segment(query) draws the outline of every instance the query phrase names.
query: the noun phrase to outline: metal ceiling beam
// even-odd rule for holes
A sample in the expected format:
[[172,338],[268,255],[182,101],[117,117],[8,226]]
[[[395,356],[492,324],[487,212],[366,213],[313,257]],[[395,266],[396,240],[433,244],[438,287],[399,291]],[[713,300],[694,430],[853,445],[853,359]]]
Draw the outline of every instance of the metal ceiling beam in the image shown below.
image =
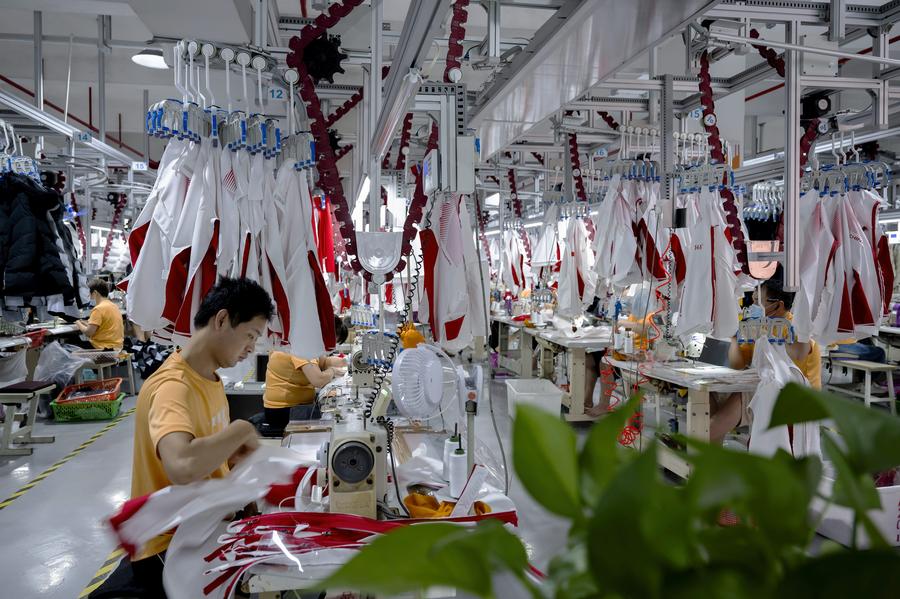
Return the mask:
[[[779,23],[796,20],[805,25],[814,25],[830,27],[831,2],[812,2],[805,0],[724,0],[721,4],[706,13],[707,18],[748,19],[753,21]],[[892,5],[897,4],[893,2],[888,5],[881,6],[855,5],[846,5],[844,13],[844,27],[857,26],[863,27],[880,26],[893,15]]]
[[404,78],[412,69],[421,67],[432,43],[449,9],[449,3],[444,0],[419,0],[412,3],[401,33],[389,72],[383,86],[383,107],[373,129],[373,139],[377,138],[388,125],[389,112],[398,100],[404,85]]
[[489,157],[568,104],[583,95],[650,48],[664,41],[716,4],[719,0],[683,0],[676,3],[659,0],[633,0],[627,3],[613,0],[570,0],[539,29],[528,46],[505,67],[479,97],[480,106],[473,111],[470,120],[477,128],[482,141],[483,156]]
[[[30,104],[8,93],[0,91],[0,104],[27,118],[34,123],[67,138],[77,140],[80,130],[36,108]],[[132,162],[131,158],[122,152],[95,138],[91,137],[89,141],[81,142],[88,147],[93,149],[109,159],[108,166],[121,166],[130,167]]]

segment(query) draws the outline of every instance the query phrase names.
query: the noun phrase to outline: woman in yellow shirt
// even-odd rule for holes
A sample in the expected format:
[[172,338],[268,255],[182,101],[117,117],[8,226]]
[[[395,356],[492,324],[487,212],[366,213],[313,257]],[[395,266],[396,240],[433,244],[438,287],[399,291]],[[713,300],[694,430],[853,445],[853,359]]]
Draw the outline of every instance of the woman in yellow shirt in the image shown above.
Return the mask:
[[[323,356],[313,360],[308,360],[280,351],[272,351],[269,355],[263,399],[264,411],[264,418],[260,431],[265,436],[282,436],[285,428],[290,420],[291,407],[314,404],[316,397],[316,389],[323,387],[337,376],[341,376],[346,371],[346,360],[341,357],[329,357]],[[338,345],[344,343],[347,337],[347,328],[340,319],[335,317],[335,327]]]
[[90,296],[95,306],[92,310],[87,321],[80,320],[75,323],[94,349],[122,349],[124,340],[124,324],[121,312],[117,306],[108,299],[110,288],[109,284],[100,279],[95,279],[89,283]]
[[[718,398],[711,404],[710,439],[716,443],[721,443],[727,433],[740,424],[745,410],[743,405],[742,396],[740,393]],[[784,291],[783,286],[782,270],[780,266],[772,278],[762,283],[760,295],[754,292],[754,303],[762,305],[766,317],[791,319],[791,314],[788,310],[788,305],[793,305],[794,293]],[[821,355],[819,345],[813,340],[806,342],[798,342],[785,345],[787,354],[809,382],[811,387],[817,389],[821,389]],[[744,346],[738,345],[736,339],[732,338],[729,354],[729,361],[732,368],[741,369],[748,367],[752,362],[754,346],[750,345]]]

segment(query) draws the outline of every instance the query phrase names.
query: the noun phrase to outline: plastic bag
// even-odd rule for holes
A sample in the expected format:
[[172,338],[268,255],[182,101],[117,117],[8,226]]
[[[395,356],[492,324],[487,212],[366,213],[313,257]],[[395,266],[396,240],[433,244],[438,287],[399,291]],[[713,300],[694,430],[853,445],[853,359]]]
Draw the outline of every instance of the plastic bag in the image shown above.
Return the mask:
[[16,351],[18,352],[0,353],[0,388],[24,381],[27,377],[26,351]]
[[80,348],[61,344],[58,340],[46,345],[42,350],[32,378],[36,381],[50,381],[61,387],[68,385],[79,368],[91,362],[90,358],[76,355],[72,352]]

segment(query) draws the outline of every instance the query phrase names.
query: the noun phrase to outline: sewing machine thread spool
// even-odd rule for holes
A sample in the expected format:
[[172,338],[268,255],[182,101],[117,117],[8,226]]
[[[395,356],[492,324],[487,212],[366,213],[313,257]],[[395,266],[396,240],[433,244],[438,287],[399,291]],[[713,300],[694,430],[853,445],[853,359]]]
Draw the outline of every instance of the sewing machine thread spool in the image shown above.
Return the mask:
[[458,441],[458,447],[454,449],[450,456],[449,471],[449,492],[452,497],[458,499],[461,495],[465,487],[467,480],[467,458],[466,453],[462,446],[461,436]]
[[454,434],[449,437],[445,440],[443,451],[443,467],[442,478],[448,482],[450,479],[450,458],[455,448],[460,443],[460,437],[458,431],[458,424],[454,426]]

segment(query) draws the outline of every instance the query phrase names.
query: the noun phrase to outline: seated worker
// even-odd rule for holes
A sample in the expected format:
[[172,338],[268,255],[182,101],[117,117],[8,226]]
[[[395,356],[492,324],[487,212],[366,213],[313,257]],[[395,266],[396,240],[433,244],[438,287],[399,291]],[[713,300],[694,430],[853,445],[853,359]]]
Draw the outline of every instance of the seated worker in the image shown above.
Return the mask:
[[[314,360],[308,360],[280,351],[272,351],[269,355],[263,399],[264,411],[264,419],[260,429],[263,435],[280,437],[291,418],[291,408],[298,406],[308,406],[315,403],[317,389],[322,387],[345,372],[347,364],[345,358],[322,356]],[[344,343],[348,335],[348,329],[339,317],[335,317],[335,328],[338,345]],[[305,417],[312,418],[315,411],[311,410]]]
[[87,321],[79,320],[75,323],[88,342],[82,344],[85,348],[102,349],[122,349],[124,341],[124,321],[118,306],[108,299],[110,287],[106,282],[100,279],[93,279],[89,285],[90,296],[94,306]]
[[[650,285],[644,285],[636,290],[634,296],[628,303],[631,308],[631,315],[617,320],[617,325],[633,333],[634,341],[634,351],[649,350],[649,339],[654,333],[653,327],[654,317],[657,324],[661,324],[661,317],[653,315],[660,307],[658,302],[655,298],[655,293]],[[609,412],[610,396],[611,392],[607,392],[602,381],[599,403],[594,407],[593,396],[597,382],[601,372],[608,366],[602,362],[607,350],[597,351],[586,353],[587,362],[585,372],[585,394],[584,398],[585,414],[591,417],[599,417]],[[625,358],[621,354],[616,358]]]
[[[194,319],[195,332],[185,346],[172,354],[144,384],[136,401],[131,498],[138,498],[166,487],[226,476],[230,468],[258,447],[259,443],[255,427],[245,420],[231,421],[224,386],[216,371],[233,366],[252,353],[275,309],[267,292],[254,281],[222,278],[202,300]],[[165,599],[162,576],[166,550],[172,538],[171,532],[152,539],[133,560],[123,559],[116,571],[89,597],[150,597]]]
[[[721,444],[727,433],[740,424],[745,410],[741,394],[737,393],[724,397],[716,397],[711,403],[710,438],[713,443]],[[792,319],[787,307],[793,304],[794,293],[783,291],[783,272],[780,265],[772,278],[762,283],[759,295],[754,291],[754,302],[762,307],[766,317]],[[819,345],[814,341],[793,343],[785,345],[789,357],[808,380],[812,388],[821,389],[821,357]],[[736,338],[732,338],[729,350],[729,360],[731,368],[740,369],[748,367],[752,362],[754,345],[738,345]]]

